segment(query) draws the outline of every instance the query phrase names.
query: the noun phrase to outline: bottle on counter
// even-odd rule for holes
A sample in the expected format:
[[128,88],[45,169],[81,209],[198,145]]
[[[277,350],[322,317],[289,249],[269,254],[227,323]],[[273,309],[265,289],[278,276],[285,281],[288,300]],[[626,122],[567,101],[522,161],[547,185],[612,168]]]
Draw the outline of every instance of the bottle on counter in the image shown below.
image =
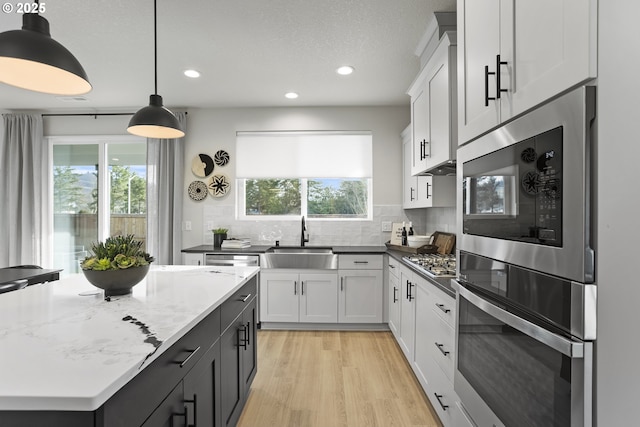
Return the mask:
[[408,245],[407,232],[405,224],[405,222],[403,222],[401,236],[401,241],[402,246],[406,246]]
[[412,226],[412,222],[409,222],[409,225],[408,236],[410,236],[414,235],[414,231]]

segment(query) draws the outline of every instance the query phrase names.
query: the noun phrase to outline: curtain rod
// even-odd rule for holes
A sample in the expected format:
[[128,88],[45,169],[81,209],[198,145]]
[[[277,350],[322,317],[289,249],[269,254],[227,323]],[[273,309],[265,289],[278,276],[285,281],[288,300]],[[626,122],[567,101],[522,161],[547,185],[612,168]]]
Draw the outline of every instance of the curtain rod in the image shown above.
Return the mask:
[[[95,116],[93,117],[102,116],[117,116],[132,115],[136,113],[134,112],[130,112],[132,113],[48,113],[42,114],[43,117],[62,116]],[[189,114],[185,111],[185,115]]]

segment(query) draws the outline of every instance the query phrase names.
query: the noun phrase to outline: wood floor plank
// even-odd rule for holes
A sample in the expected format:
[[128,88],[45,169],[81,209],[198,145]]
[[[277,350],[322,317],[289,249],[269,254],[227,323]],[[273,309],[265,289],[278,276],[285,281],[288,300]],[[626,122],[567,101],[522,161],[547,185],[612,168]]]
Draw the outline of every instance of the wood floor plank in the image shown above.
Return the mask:
[[441,427],[440,422],[390,332],[322,331],[270,331],[260,330],[258,334],[258,353],[259,367],[247,403],[238,423],[238,427],[282,427]]

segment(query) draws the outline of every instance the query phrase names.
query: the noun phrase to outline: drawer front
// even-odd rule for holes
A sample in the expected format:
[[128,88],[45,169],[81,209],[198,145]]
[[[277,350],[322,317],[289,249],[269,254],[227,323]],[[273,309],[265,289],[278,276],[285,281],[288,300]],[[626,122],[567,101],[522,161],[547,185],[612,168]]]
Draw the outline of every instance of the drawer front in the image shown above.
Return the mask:
[[233,321],[248,305],[257,294],[257,276],[254,276],[243,286],[222,304],[221,319],[221,332],[224,332]]
[[388,261],[388,269],[389,275],[392,275],[396,277],[399,277],[400,273],[399,269],[400,267],[400,262],[397,260],[389,256]]
[[444,426],[452,426],[452,413],[455,408],[457,397],[454,391],[452,382],[448,379],[441,369],[435,367],[429,374],[429,383],[427,393],[433,407],[438,415]]
[[363,255],[339,255],[339,269],[383,269],[383,255],[361,254]]
[[453,376],[454,366],[453,361],[455,353],[455,340],[454,329],[439,316],[434,309],[429,329],[433,338],[433,345],[431,346],[432,356],[450,381],[453,381]]
[[455,327],[456,311],[456,302],[455,298],[449,296],[439,289],[434,286],[432,292],[434,303],[434,310],[438,316],[439,316],[449,324],[453,328]]
[[208,350],[220,336],[220,309],[218,308],[204,319],[177,342],[168,349],[106,402],[98,413],[102,413],[104,420],[104,425],[112,427],[126,427],[134,425],[141,425],[144,421],[182,379],[185,375]]

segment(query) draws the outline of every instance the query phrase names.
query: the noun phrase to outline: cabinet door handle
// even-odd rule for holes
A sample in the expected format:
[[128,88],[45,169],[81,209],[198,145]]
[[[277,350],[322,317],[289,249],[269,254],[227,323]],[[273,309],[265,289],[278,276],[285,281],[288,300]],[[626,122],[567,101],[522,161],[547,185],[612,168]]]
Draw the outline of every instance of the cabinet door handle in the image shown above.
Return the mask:
[[[252,328],[251,330],[251,323],[249,322],[247,322],[246,327],[246,344],[249,345],[250,345],[250,340]],[[246,350],[246,347],[245,348]]]
[[430,188],[431,184],[427,182],[426,185],[426,197],[428,200],[431,196],[430,192]]
[[443,396],[444,395],[439,395],[436,393],[434,393],[435,396],[438,401],[438,402],[444,411],[446,411],[449,406],[442,403],[441,399]]
[[[237,333],[238,343],[238,347],[243,347],[246,351],[247,345],[247,332],[246,325],[243,324],[238,328]],[[240,332],[241,332],[245,333],[243,337],[240,336]]]
[[489,75],[494,75],[497,73],[493,72],[489,72],[489,67],[485,65],[485,107],[488,107],[490,99],[491,100],[493,100],[497,99],[493,97],[489,97]]
[[501,98],[501,93],[504,92],[508,92],[508,89],[502,89],[501,86],[501,78],[500,67],[503,65],[507,65],[507,62],[503,61],[501,61],[501,57],[499,53],[496,57],[496,91],[496,98],[499,99]]
[[410,201],[413,201],[414,199],[414,188],[412,187],[410,187]]
[[247,294],[249,295],[242,295],[240,299],[239,299],[241,302],[245,302],[250,298],[252,294]]
[[[194,413],[193,417],[194,423],[192,424],[188,424],[188,418],[186,414],[185,415],[185,426],[188,427],[197,427],[197,394],[194,393],[193,398],[194,399],[189,400],[185,399],[184,402],[187,403],[193,403],[193,407]],[[185,413],[187,412],[187,408],[185,405]]]
[[297,295],[297,281],[294,281],[294,295]]
[[444,356],[449,356],[447,355],[451,353],[448,351],[443,350],[443,348],[444,344],[440,344],[436,342],[435,343],[436,346]]
[[423,159],[428,159],[426,158],[430,157],[430,153],[428,154],[426,150],[426,149],[429,144],[429,143],[426,139],[422,141],[423,147]]
[[343,291],[344,289],[344,277],[341,277],[340,280],[340,290]]
[[181,362],[174,362],[175,364],[179,364],[180,368],[184,367],[193,356],[199,351],[201,347],[199,346],[194,350],[187,350],[191,353]]
[[397,290],[398,290],[394,285],[393,290],[393,303],[396,303],[398,300],[396,294],[397,296]]
[[411,282],[409,282],[408,293],[409,291],[409,298],[408,296],[409,301],[411,301],[415,299],[415,298],[414,294],[413,296],[412,287],[416,286]]
[[395,265],[389,264],[389,268],[395,269],[397,267]]
[[304,281],[301,281],[301,295],[304,295]]
[[189,427],[188,422],[188,411],[186,406],[184,406],[184,412],[182,413],[173,413],[171,414],[170,423],[170,427],[174,427],[174,417],[183,417],[184,419],[184,426]]
[[424,158],[424,140],[420,141],[420,160],[422,161]]
[[445,305],[443,304],[436,303],[435,305],[441,310],[445,313],[448,313],[452,310],[445,308]]

